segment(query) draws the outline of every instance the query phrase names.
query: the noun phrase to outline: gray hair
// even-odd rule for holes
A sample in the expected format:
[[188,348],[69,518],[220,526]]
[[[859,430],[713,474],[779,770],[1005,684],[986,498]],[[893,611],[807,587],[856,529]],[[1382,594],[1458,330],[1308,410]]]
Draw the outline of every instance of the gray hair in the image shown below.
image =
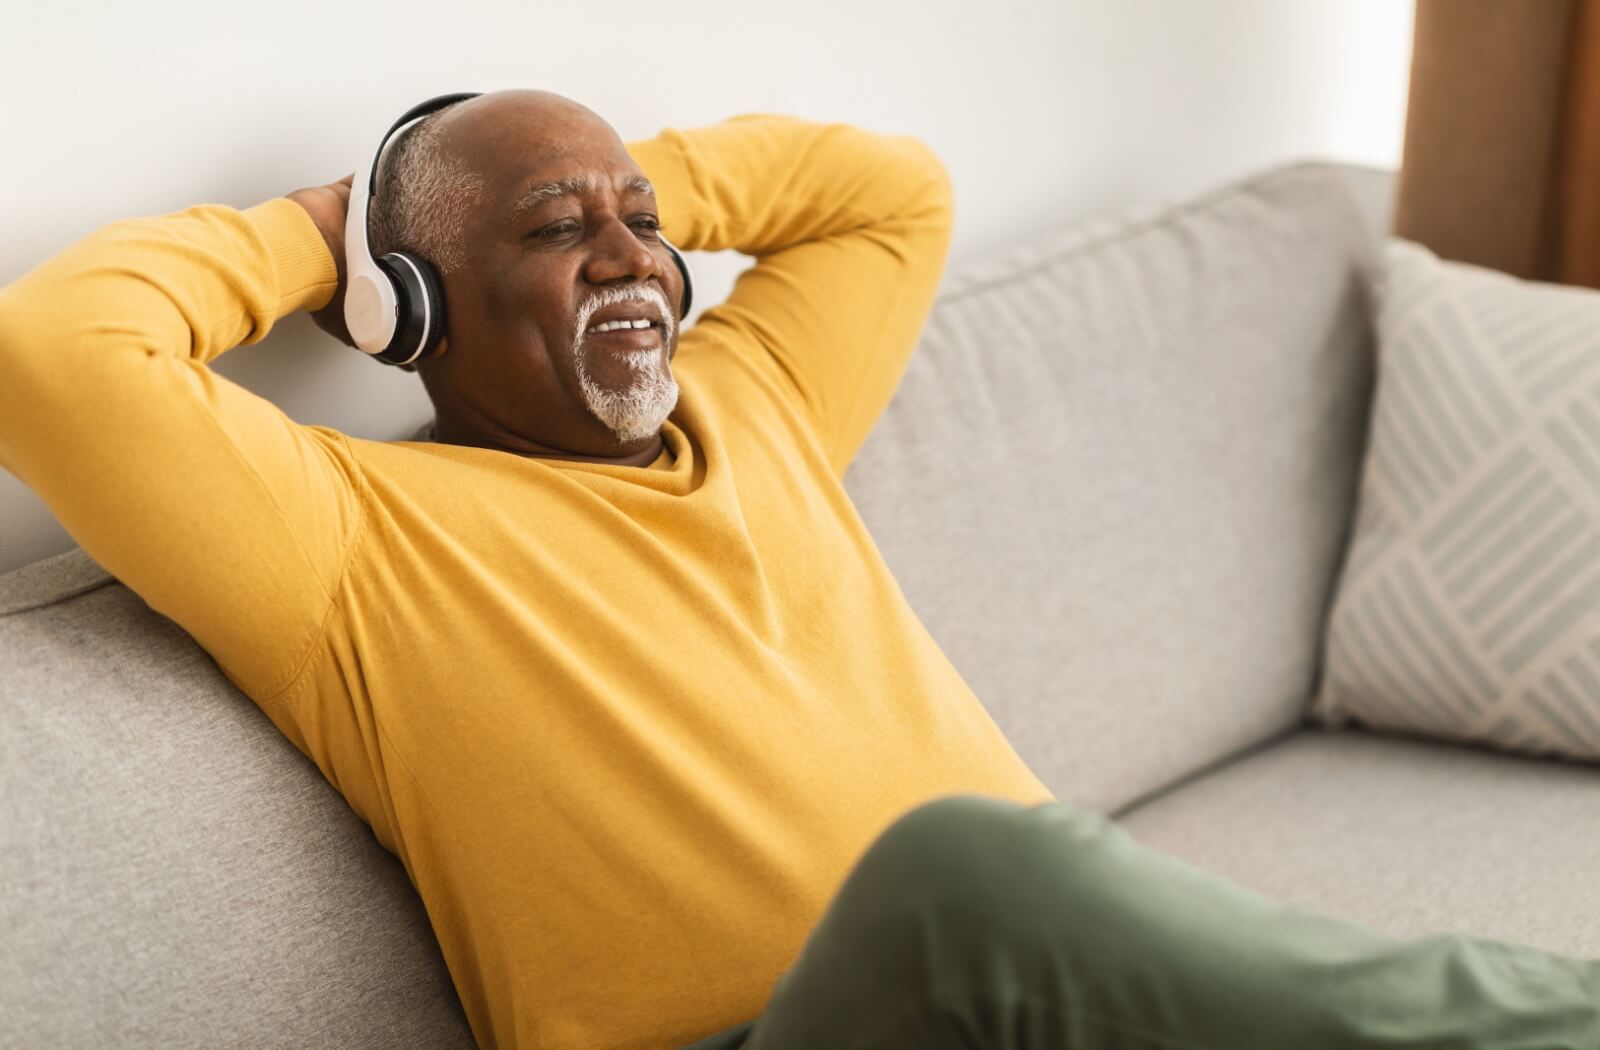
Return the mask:
[[482,198],[483,179],[457,157],[448,154],[440,147],[441,131],[439,121],[458,101],[424,117],[386,147],[371,203],[369,234],[370,247],[374,258],[398,249],[423,256],[443,276],[457,271],[465,261],[464,225],[468,216]]

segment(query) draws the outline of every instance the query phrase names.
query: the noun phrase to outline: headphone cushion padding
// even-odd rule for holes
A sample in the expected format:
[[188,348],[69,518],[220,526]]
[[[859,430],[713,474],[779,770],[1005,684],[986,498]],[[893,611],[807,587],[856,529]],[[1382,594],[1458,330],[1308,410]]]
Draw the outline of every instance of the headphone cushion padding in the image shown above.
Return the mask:
[[442,284],[433,268],[427,261],[410,252],[389,252],[375,261],[391,278],[397,291],[398,314],[394,336],[389,345],[378,356],[390,363],[418,362],[433,352],[446,329],[445,306]]

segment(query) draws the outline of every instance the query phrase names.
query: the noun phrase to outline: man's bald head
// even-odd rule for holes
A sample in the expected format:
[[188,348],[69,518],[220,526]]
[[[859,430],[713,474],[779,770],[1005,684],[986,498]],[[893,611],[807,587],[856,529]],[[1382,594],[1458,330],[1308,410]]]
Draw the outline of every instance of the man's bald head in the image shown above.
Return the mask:
[[446,130],[460,116],[466,116],[464,135],[484,132],[487,123],[513,109],[549,122],[552,127],[573,123],[607,124],[588,108],[553,92],[517,89],[489,93],[450,104],[425,116],[387,146],[371,200],[369,244],[375,258],[393,251],[413,252],[428,260],[443,276],[456,272],[467,260],[464,228],[469,216],[483,201],[484,178],[447,139]]

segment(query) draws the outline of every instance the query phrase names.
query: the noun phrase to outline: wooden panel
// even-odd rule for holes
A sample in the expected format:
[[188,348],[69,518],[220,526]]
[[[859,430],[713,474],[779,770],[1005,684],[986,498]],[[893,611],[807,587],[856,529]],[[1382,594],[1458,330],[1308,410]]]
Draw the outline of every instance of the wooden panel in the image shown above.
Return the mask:
[[1557,140],[1566,75],[1568,33],[1576,0],[1512,3],[1499,0],[1417,0],[1409,102],[1394,233],[1425,245],[1442,257],[1487,266],[1525,277],[1548,275],[1555,269],[1555,251],[1544,231],[1555,202]]

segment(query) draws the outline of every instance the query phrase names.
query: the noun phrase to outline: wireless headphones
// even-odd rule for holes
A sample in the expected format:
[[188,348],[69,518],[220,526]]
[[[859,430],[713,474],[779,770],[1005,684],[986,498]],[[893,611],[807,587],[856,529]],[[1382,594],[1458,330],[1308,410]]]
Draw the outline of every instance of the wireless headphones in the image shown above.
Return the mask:
[[[480,96],[480,91],[440,95],[412,107],[385,132],[372,161],[353,182],[347,213],[345,237],[348,281],[344,304],[345,321],[356,347],[383,363],[400,366],[410,365],[434,352],[446,331],[445,299],[441,280],[432,265],[414,252],[394,251],[374,260],[368,242],[370,204],[386,148],[416,122],[451,104]],[[683,278],[680,318],[688,315],[693,297],[690,272],[680,252],[662,236],[662,240]]]

